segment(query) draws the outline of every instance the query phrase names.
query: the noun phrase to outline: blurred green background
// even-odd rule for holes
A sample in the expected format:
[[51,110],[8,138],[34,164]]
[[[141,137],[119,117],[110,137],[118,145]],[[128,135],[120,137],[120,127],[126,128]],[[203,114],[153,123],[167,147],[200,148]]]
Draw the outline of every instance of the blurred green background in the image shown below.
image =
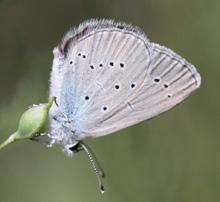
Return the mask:
[[19,117],[28,105],[46,101],[48,93],[48,83],[52,60],[52,50],[58,43],[63,35],[71,26],[78,25],[81,21],[91,18],[110,18],[131,23],[142,28],[151,40],[167,46],[179,53],[195,65],[202,76],[202,86],[194,95],[170,111],[156,118],[105,137],[86,141],[93,149],[106,173],[106,192],[103,196],[99,192],[96,179],[85,154],[81,153],[71,159],[65,156],[58,147],[50,149],[30,141],[19,142],[0,152],[0,202],[68,202],[72,201],[83,202],[127,202],[131,201],[148,202],[220,202],[220,143],[219,124],[220,112],[219,77],[220,73],[219,62],[220,28],[219,24],[220,16],[220,0],[99,0],[0,0],[0,115],[0,141],[4,140],[10,134],[15,131]]

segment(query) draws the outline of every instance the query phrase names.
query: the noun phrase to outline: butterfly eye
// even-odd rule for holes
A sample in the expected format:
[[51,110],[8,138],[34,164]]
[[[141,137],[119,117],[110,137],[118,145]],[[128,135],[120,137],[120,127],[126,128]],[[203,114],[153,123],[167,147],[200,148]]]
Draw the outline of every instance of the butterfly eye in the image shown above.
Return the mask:
[[99,64],[99,67],[103,67],[103,64]]
[[94,69],[94,66],[92,65],[89,66],[91,67],[89,68]]
[[167,97],[170,98],[171,98],[171,95],[169,93]]
[[73,61],[70,61],[70,64],[73,64]]
[[86,55],[81,56],[85,59],[86,57]]
[[81,56],[81,53],[78,53],[78,56]]

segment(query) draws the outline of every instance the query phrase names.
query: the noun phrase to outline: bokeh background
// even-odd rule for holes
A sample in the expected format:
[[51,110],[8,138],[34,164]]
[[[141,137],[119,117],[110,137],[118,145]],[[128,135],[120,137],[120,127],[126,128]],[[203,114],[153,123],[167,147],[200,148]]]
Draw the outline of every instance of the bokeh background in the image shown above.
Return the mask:
[[2,141],[16,129],[19,117],[26,107],[32,104],[46,101],[48,94],[48,83],[52,59],[52,50],[58,43],[65,32],[71,27],[86,19],[93,18],[110,18],[131,23],[142,28],[151,40],[167,46],[171,48],[186,58],[195,65],[202,76],[202,86],[194,95],[170,111],[158,117],[108,136],[97,139],[91,139],[86,141],[93,149],[106,173],[106,192],[103,196],[99,192],[96,179],[85,154],[81,153],[72,158],[68,158],[61,152],[59,146],[49,149],[39,144],[29,141],[20,142],[0,152],[0,202],[68,202],[72,201],[81,202],[127,202],[131,201],[148,202],[220,202],[220,131],[220,105],[219,85],[220,73],[219,62],[220,28],[219,24],[220,16],[220,0],[70,0],[0,0],[0,124],[0,141]]

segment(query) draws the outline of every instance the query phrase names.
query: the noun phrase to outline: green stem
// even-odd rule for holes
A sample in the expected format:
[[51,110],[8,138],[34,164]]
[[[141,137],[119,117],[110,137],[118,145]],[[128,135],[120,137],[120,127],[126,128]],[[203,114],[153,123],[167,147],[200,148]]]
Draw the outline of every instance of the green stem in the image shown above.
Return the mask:
[[6,140],[1,144],[0,145],[0,150],[4,148],[10,144],[11,143],[15,142],[16,140],[15,135],[16,137],[16,133],[12,133],[14,134],[10,135],[8,139]]

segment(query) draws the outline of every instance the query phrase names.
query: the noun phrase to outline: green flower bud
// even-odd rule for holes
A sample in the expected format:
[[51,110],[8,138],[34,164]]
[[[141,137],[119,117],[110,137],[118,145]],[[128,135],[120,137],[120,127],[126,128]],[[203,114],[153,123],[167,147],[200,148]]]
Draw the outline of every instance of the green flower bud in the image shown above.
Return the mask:
[[55,99],[55,97],[52,97],[49,101],[48,103],[41,104],[32,106],[32,107],[25,111],[22,115],[19,122],[18,129],[15,133],[14,133],[4,142],[0,145],[0,149],[4,148],[4,147],[13,142],[17,140],[28,139],[34,138],[35,137],[40,136],[40,132],[41,130],[44,126],[46,122],[48,115],[50,109]]

